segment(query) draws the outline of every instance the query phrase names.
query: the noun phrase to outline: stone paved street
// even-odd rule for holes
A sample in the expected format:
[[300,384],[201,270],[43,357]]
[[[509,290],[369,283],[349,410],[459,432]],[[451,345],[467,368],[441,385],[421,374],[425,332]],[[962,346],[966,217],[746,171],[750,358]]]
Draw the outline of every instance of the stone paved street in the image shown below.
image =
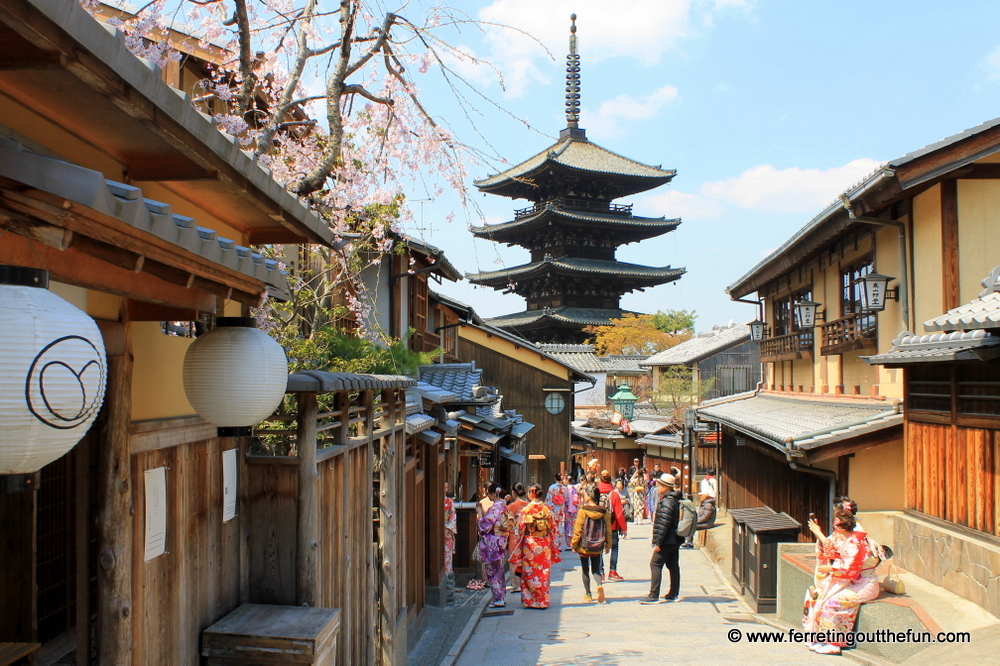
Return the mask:
[[[699,550],[681,550],[681,602],[644,606],[637,602],[648,593],[650,525],[632,526],[629,538],[621,543],[619,571],[627,581],[607,584],[608,604],[585,603],[578,556],[566,550],[563,562],[553,570],[552,605],[548,610],[523,609],[518,595],[508,593],[506,610],[514,614],[483,617],[457,662],[461,666],[497,666],[537,664],[638,664],[657,662],[710,664],[732,662],[747,664],[782,663],[832,663],[838,659],[814,654],[801,644],[750,644],[745,640],[732,644],[726,634],[733,629],[743,632],[772,629],[756,623],[718,577],[706,556]],[[665,570],[663,592],[667,586]]]

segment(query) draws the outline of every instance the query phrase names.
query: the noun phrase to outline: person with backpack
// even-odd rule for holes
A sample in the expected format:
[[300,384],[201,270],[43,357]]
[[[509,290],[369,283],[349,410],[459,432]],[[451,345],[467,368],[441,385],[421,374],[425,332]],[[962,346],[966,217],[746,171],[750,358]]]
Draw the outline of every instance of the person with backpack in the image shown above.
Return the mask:
[[[680,585],[679,548],[685,537],[677,533],[682,511],[681,503],[682,495],[677,486],[677,480],[674,475],[664,474],[656,481],[663,489],[655,515],[652,541],[653,553],[650,561],[651,579],[650,593],[639,603],[652,604],[677,601]],[[667,567],[670,577],[669,589],[662,601],[659,597],[663,566]],[[696,516],[690,517],[696,527]]]
[[590,582],[591,571],[597,581],[597,603],[606,603],[600,564],[601,555],[611,549],[611,533],[612,525],[611,512],[600,504],[601,494],[596,485],[587,487],[583,503],[580,507],[574,527],[571,543],[573,551],[580,555],[585,593],[584,600],[588,602],[593,601]]
[[[611,517],[611,531],[610,570],[606,580],[613,581],[624,581],[623,577],[618,574],[617,569],[619,538],[627,533],[627,528],[620,494],[616,490],[611,481],[612,477],[610,471],[604,469],[601,473],[597,488],[600,494],[599,502],[608,512]],[[600,559],[600,572],[603,579],[605,573],[603,557]]]

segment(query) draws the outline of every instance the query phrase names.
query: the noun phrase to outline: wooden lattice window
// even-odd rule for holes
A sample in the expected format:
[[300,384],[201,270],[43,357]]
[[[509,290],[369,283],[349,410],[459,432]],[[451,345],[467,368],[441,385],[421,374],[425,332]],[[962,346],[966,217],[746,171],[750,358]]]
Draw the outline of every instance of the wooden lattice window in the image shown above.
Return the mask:
[[972,426],[981,425],[996,428],[1000,419],[1000,366],[993,363],[963,363],[915,365],[907,369],[907,407],[911,420]]

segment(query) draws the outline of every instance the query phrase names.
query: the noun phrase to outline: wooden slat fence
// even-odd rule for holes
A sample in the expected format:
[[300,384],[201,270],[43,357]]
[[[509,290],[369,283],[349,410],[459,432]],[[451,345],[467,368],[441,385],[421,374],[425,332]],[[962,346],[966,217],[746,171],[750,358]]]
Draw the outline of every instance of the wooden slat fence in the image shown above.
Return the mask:
[[[364,664],[395,659],[400,647],[393,642],[397,615],[405,608],[403,592],[395,580],[403,576],[397,556],[402,550],[403,531],[395,525],[404,510],[401,478],[404,429],[402,392],[384,390],[385,402],[376,402],[374,392],[364,391],[352,402],[348,392],[337,393],[335,409],[321,413],[318,427],[325,441],[338,442],[317,451],[319,521],[318,606],[342,609],[338,664]],[[247,456],[247,511],[249,598],[250,603],[296,604],[297,518],[298,507],[298,456]],[[347,429],[339,423],[345,411],[351,416]]]
[[993,535],[1000,535],[1000,513],[997,506],[1000,501],[1000,431],[911,421],[906,424],[906,507]]

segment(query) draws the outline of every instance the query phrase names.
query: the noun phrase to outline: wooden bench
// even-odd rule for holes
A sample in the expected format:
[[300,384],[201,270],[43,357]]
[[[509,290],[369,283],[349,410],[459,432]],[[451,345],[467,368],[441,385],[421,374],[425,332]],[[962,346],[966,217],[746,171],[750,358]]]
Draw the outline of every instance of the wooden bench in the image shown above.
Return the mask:
[[202,652],[208,666],[223,665],[310,664],[334,665],[336,660],[341,611],[337,609],[255,604],[244,604],[202,633]]
[[30,660],[26,663],[33,663],[31,657],[40,647],[40,643],[24,643],[0,642],[0,666],[8,666],[26,658]]

